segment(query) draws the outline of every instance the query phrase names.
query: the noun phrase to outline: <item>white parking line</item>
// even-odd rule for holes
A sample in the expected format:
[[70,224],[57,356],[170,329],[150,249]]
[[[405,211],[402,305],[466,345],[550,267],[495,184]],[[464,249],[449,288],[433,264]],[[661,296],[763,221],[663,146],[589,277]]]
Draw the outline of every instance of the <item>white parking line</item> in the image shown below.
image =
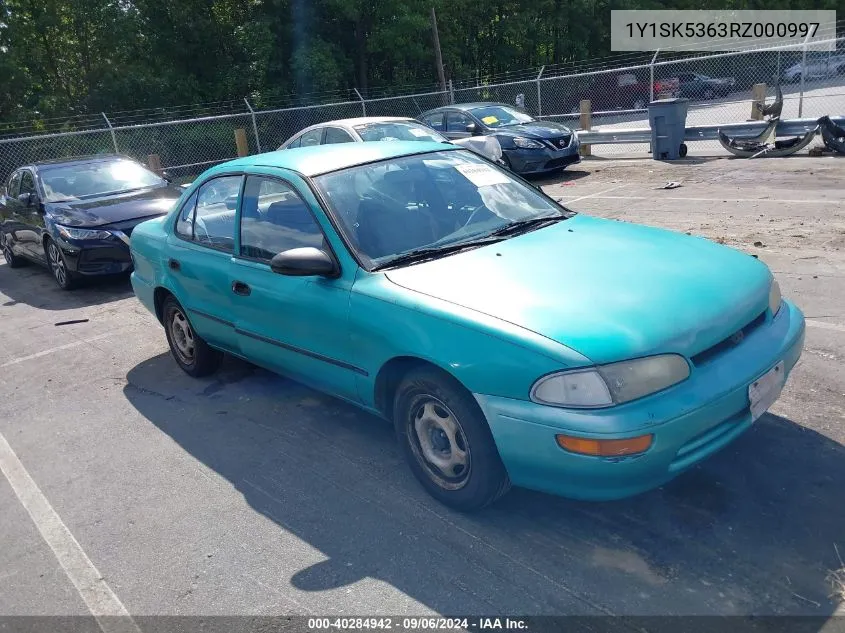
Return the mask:
[[841,205],[845,204],[842,200],[834,199],[829,200],[817,199],[773,199],[753,198],[749,199],[733,198],[707,198],[685,197],[677,197],[657,195],[653,196],[606,196],[600,195],[611,190],[607,190],[572,200],[566,200],[565,203],[569,203],[587,198],[614,200],[670,200],[679,201],[702,202],[771,203],[783,204],[783,203],[806,204],[824,204]]
[[839,331],[845,332],[845,325],[820,321],[816,321],[808,318],[805,322],[807,326]]
[[568,204],[582,200],[590,198],[594,198],[599,197],[606,193],[619,189],[626,186],[627,182],[623,184],[619,185],[597,192],[593,194],[586,195],[570,200],[566,200],[565,203]]
[[55,352],[80,346],[111,336],[115,332],[110,332],[95,336],[90,338],[77,340],[70,343],[45,350],[29,355],[13,359],[0,364],[0,368],[3,368],[30,360],[51,354]]
[[2,434],[0,434],[0,467],[15,493],[44,539],[51,548],[63,569],[77,590],[104,633],[141,633],[139,629],[122,603],[113,592],[24,467]]

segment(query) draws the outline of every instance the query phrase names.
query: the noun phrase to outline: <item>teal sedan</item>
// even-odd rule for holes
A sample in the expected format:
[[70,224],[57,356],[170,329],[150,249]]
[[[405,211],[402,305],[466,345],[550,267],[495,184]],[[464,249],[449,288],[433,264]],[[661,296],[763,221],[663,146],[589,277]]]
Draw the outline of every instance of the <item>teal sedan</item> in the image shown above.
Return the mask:
[[529,183],[462,148],[430,142],[391,142],[308,147],[241,158],[209,169],[188,188],[169,216],[137,225],[131,237],[134,293],[163,325],[174,360],[188,374],[199,377],[214,372],[228,353],[321,390],[391,421],[410,468],[427,491],[445,504],[465,511],[484,507],[516,485],[572,497],[598,500],[626,497],[661,485],[741,435],[774,403],[803,348],[803,313],[782,295],[769,269],[756,258],[710,241],[639,225],[594,218],[565,209]]

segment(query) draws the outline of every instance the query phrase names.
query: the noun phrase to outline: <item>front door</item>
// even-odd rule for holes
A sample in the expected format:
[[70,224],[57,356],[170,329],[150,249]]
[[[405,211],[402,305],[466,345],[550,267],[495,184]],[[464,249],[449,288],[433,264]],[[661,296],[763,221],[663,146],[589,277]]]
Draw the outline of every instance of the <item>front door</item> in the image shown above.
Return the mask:
[[169,259],[164,264],[168,269],[176,296],[186,310],[194,330],[214,347],[236,353],[238,349],[232,314],[232,294],[230,286],[230,270],[235,241],[236,207],[243,179],[243,175],[228,175],[208,180],[185,202],[176,221],[175,233],[169,237]]
[[469,115],[459,111],[447,111],[445,120],[446,126],[446,136],[451,139],[470,138],[474,134],[467,130],[467,126],[475,123]]
[[[16,238],[20,252],[30,259],[41,261],[47,261],[43,245],[43,236],[45,229],[44,212],[39,197],[32,172],[26,169],[22,172],[16,210],[16,214],[22,227],[16,231]],[[21,202],[22,196],[27,201]]]
[[288,375],[314,387],[351,400],[357,400],[356,376],[362,373],[351,356],[348,334],[349,294],[355,270],[346,270],[337,278],[284,276],[270,270],[270,260],[278,253],[294,248],[313,247],[331,250],[314,213],[322,213],[316,201],[300,180],[298,188],[287,181],[268,176],[247,175],[239,216],[239,252],[233,261],[230,283],[240,351],[243,356],[261,365]]

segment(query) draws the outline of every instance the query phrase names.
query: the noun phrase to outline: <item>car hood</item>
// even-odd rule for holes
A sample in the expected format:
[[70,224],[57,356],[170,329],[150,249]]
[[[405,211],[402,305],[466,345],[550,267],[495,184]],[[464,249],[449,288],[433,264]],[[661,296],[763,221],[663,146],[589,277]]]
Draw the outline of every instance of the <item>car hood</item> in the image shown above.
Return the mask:
[[493,134],[502,136],[536,138],[540,139],[555,138],[572,133],[571,129],[561,124],[555,122],[536,121],[527,123],[497,128],[493,130]]
[[131,220],[166,214],[181,195],[182,190],[176,187],[168,186],[86,200],[68,202],[46,203],[46,210],[58,224],[77,227],[92,227],[124,222]]
[[597,364],[670,351],[691,356],[720,342],[753,320],[767,308],[771,275],[767,267],[753,257],[702,238],[691,237],[654,228],[578,215],[568,220],[498,243],[385,273],[392,283],[513,323],[576,350]]

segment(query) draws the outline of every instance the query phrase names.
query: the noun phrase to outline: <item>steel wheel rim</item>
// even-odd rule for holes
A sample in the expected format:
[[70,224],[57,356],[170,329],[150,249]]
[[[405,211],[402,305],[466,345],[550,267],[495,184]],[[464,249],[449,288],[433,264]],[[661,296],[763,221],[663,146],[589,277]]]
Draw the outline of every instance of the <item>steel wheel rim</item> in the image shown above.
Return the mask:
[[179,358],[184,364],[189,365],[193,363],[195,355],[195,337],[189,322],[183,313],[179,310],[174,310],[170,323],[171,340],[173,343],[173,348]]
[[438,485],[445,489],[459,489],[465,486],[471,471],[471,458],[469,446],[462,428],[456,416],[442,401],[427,395],[418,398],[411,409],[409,419],[409,433],[414,454],[419,462]]
[[63,286],[65,285],[67,277],[64,261],[58,248],[55,244],[51,242],[48,249],[50,258],[50,263],[55,277],[58,283]]

